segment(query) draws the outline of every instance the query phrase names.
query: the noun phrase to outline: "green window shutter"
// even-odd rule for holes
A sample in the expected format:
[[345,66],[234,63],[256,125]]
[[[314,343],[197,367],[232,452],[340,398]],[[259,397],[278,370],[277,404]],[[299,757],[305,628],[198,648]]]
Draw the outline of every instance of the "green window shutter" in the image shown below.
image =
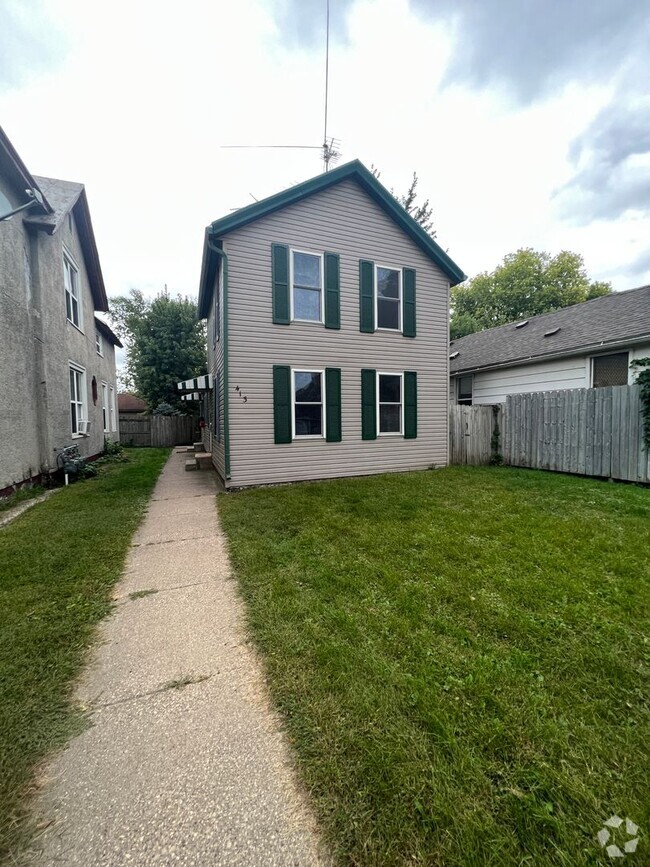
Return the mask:
[[274,417],[274,440],[276,444],[290,443],[292,439],[291,398],[291,371],[289,366],[273,366],[273,395]]
[[410,371],[404,371],[404,438],[412,439],[417,437],[417,373]]
[[326,424],[326,441],[331,442],[340,442],[342,438],[341,431],[341,370],[338,368],[326,368],[325,373]]
[[324,255],[324,278],[325,300],[324,304],[325,308],[325,328],[340,329],[340,266],[338,254],[326,252]]
[[376,371],[373,369],[361,369],[362,434],[362,440],[375,440],[377,436],[376,403]]
[[289,324],[290,318],[289,289],[289,249],[286,245],[272,244],[272,290],[273,322],[277,324]]
[[416,337],[416,273],[414,269],[404,268],[403,271],[403,335],[409,337]]
[[360,306],[360,332],[374,332],[375,328],[374,305],[374,262],[361,260],[359,266]]

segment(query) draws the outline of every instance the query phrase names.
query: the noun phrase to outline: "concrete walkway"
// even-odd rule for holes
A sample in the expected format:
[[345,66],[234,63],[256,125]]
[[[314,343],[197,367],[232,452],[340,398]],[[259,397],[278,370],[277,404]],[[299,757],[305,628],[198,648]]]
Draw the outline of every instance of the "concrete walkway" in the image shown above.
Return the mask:
[[46,768],[43,793],[37,805],[38,820],[47,826],[34,844],[29,861],[39,865],[247,865],[322,865],[313,819],[295,780],[279,723],[271,710],[259,663],[244,639],[242,606],[232,579],[215,505],[216,482],[211,471],[185,472],[185,454],[173,453],[158,481],[144,522],[134,537],[123,577],[116,590],[117,612],[102,624],[98,646],[77,690],[77,698],[92,711],[92,725]]

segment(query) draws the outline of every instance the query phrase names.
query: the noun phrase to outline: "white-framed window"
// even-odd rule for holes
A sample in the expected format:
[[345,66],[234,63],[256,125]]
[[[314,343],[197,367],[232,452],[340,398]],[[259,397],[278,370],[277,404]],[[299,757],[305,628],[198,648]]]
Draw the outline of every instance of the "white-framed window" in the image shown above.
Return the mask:
[[85,369],[71,362],[69,366],[70,396],[71,430],[73,436],[80,436],[80,423],[87,420],[86,374]]
[[109,402],[110,424],[110,430],[114,432],[117,430],[117,426],[116,422],[117,418],[116,414],[115,389],[112,385],[109,388]]
[[377,372],[377,407],[378,429],[379,435],[401,435],[403,431],[403,373]]
[[378,330],[389,330],[402,331],[402,269],[375,264],[375,322]]
[[290,254],[290,286],[291,320],[323,322],[324,318],[323,265],[323,254],[291,249]]
[[304,370],[292,369],[292,434],[294,439],[307,437],[316,438],[322,438],[325,434],[325,409],[323,397],[324,393],[324,370]]
[[103,338],[99,331],[96,330],[95,334],[96,342],[96,351],[99,356],[103,357],[104,353],[104,345]]
[[627,385],[629,380],[629,353],[627,351],[591,357],[591,384],[593,388],[622,385]]
[[83,329],[83,317],[79,278],[79,270],[70,254],[64,248],[63,257],[64,281],[67,319],[74,325],[81,330]]
[[109,418],[109,409],[108,386],[107,382],[101,382],[102,415],[103,427],[104,433],[109,432],[110,419]]
[[472,405],[473,393],[473,375],[471,374],[461,376],[457,377],[456,383],[457,393],[457,404],[462,405]]

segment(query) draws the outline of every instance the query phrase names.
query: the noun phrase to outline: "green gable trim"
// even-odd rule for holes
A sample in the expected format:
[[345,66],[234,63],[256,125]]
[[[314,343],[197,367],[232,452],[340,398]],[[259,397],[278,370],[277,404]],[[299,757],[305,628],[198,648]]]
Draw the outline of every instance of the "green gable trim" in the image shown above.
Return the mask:
[[446,275],[453,286],[467,278],[462,270],[404,209],[386,189],[358,159],[350,162],[251,205],[239,209],[231,214],[213,222],[209,228],[210,233],[219,237],[328,188],[346,179],[355,180]]

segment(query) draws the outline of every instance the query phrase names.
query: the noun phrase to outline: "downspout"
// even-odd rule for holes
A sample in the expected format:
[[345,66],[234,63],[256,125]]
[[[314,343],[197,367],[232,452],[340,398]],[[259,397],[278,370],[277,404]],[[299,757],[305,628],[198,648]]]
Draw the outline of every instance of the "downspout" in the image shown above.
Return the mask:
[[223,327],[223,355],[224,359],[223,376],[224,403],[223,407],[224,429],[225,474],[227,482],[231,479],[230,466],[229,407],[228,353],[228,257],[222,247],[214,244],[208,236],[207,241],[208,248],[220,257],[223,263],[222,274],[222,305]]

